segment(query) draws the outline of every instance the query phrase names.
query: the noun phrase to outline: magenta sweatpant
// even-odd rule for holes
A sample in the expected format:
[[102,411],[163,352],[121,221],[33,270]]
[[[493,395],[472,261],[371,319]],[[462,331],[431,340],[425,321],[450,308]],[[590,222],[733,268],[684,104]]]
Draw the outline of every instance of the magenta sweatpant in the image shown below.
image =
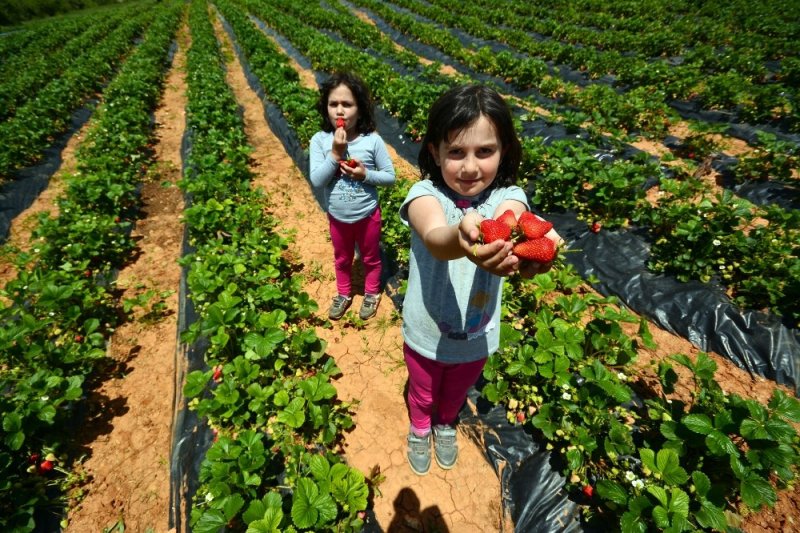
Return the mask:
[[486,362],[486,358],[474,362],[450,364],[435,361],[422,356],[413,350],[404,343],[404,356],[409,375],[408,404],[412,431],[420,435],[428,433],[434,424],[453,424],[465,400],[469,388],[474,385],[479,377]]
[[352,288],[352,267],[356,242],[360,251],[365,274],[364,294],[380,294],[381,262],[380,254],[381,218],[380,207],[372,215],[353,223],[342,222],[329,215],[331,237],[334,253],[336,279],[338,294],[350,297]]

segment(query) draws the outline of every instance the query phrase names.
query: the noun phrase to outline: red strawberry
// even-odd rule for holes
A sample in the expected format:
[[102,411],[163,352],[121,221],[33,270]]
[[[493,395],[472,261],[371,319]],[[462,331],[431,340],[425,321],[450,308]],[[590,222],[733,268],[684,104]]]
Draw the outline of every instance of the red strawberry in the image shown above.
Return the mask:
[[600,222],[593,222],[591,226],[590,227],[591,232],[595,233],[599,233],[600,230],[602,226]]
[[81,343],[83,341],[83,337],[80,335],[75,335],[74,340],[76,341],[74,342]]
[[358,163],[356,163],[358,162],[354,159],[351,158],[347,160],[346,159],[345,164],[351,168],[356,168]]
[[483,243],[489,243],[498,240],[508,240],[511,235],[511,228],[504,223],[491,219],[485,219],[480,223],[480,228],[483,239]]
[[517,411],[516,416],[517,421],[521,424],[525,422],[525,414],[522,412],[518,412]]
[[515,213],[509,209],[499,216],[496,220],[505,224],[510,227],[512,231],[517,227],[517,221]]
[[336,120],[336,128],[344,128],[345,126],[345,120],[341,117],[337,117]]
[[556,251],[555,244],[549,239],[545,237],[529,240],[516,244],[513,248],[513,252],[519,259],[534,261],[540,263],[547,263],[552,261],[556,255]]
[[537,239],[542,237],[553,228],[553,224],[537,217],[533,213],[526,211],[521,214],[519,218],[518,225],[521,228],[527,239]]
[[218,383],[222,380],[223,373],[223,369],[221,365],[217,365],[214,369],[214,372],[212,377],[213,381],[214,381]]
[[583,485],[582,491],[585,496],[590,499],[593,497],[594,489],[592,485]]
[[39,469],[38,469],[40,473],[46,473],[52,470],[54,466],[53,462],[49,460],[44,460],[46,461],[42,461],[39,465]]
[[37,464],[40,458],[40,454],[36,453],[32,453],[34,454],[31,454],[28,460],[29,464]]

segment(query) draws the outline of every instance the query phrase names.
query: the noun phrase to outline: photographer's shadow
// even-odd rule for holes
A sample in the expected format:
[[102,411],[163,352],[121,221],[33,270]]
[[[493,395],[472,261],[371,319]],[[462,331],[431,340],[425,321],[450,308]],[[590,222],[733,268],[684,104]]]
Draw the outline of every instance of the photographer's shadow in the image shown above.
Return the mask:
[[431,506],[421,511],[419,498],[411,488],[403,488],[393,502],[395,514],[386,531],[388,533],[410,533],[414,532],[433,533],[450,533],[438,506]]

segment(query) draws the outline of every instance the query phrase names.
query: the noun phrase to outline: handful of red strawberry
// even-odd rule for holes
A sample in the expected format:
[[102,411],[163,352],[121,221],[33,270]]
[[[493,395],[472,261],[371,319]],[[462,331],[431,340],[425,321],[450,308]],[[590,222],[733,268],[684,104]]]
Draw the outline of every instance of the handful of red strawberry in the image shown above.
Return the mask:
[[556,248],[554,242],[545,236],[553,227],[552,223],[539,218],[532,213],[527,211],[522,213],[518,220],[512,210],[507,210],[496,219],[486,219],[481,222],[481,235],[485,244],[499,239],[504,240],[510,240],[514,243],[513,252],[519,259],[534,261],[540,263],[547,263],[553,261],[556,256]]

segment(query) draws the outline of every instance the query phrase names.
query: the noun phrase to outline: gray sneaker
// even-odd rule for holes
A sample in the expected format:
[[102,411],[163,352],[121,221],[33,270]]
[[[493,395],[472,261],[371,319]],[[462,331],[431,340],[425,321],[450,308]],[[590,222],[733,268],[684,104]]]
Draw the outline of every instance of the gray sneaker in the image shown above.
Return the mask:
[[458,455],[457,432],[454,427],[446,425],[435,425],[433,429],[435,457],[438,465],[443,469],[448,470],[454,467],[457,461]]
[[419,437],[410,431],[407,439],[408,445],[407,458],[410,466],[413,472],[418,475],[424,475],[428,473],[431,463],[431,451],[430,447],[431,435],[430,433],[424,437]]
[[350,306],[352,302],[352,297],[348,298],[341,295],[336,295],[333,299],[332,303],[329,310],[329,318],[332,320],[337,320],[341,318]]
[[370,318],[376,314],[377,310],[380,300],[380,294],[372,295],[374,294],[365,294],[359,313],[360,320],[366,320]]

